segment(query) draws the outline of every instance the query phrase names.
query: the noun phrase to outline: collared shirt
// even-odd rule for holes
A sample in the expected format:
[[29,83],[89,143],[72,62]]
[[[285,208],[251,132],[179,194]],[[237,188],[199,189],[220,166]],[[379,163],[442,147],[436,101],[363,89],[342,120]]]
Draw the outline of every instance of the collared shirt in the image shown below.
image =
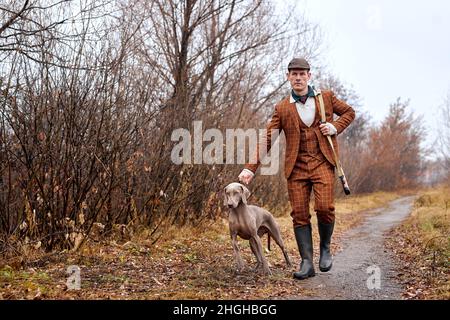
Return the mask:
[[[315,99],[314,89],[310,86],[308,86],[308,92],[305,96],[300,96],[296,95],[292,89],[290,99],[290,103],[296,103],[296,108],[301,119],[309,128],[313,124],[315,117],[316,112]],[[337,129],[331,123],[327,122],[326,124],[329,128],[331,136],[337,134]]]
[[303,96],[297,96],[294,91],[291,92],[290,103],[295,103],[298,113],[302,121],[309,127],[313,124],[315,117],[316,112],[314,91],[311,86],[308,86],[308,91],[307,95]]

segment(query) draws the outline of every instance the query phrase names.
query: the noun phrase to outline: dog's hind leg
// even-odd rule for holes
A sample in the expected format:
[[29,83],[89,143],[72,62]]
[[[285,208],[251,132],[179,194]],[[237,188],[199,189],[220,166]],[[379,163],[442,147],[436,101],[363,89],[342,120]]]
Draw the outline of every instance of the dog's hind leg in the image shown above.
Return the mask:
[[281,233],[276,222],[272,219],[271,218],[268,222],[268,230],[269,236],[273,236],[272,237],[281,249],[283,253],[287,267],[291,267],[292,265],[284,245],[281,235]]
[[261,226],[258,230],[258,236],[262,239],[265,234],[267,234],[268,235],[267,240],[267,250],[269,251],[271,250],[270,245],[270,232],[269,228],[265,227],[266,226]]

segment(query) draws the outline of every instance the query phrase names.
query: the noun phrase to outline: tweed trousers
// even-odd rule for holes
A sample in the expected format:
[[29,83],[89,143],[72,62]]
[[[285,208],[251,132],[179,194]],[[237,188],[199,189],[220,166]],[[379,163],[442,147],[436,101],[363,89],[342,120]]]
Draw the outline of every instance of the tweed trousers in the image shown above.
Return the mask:
[[332,223],[335,219],[334,196],[334,186],[335,176],[334,167],[325,157],[320,150],[317,135],[322,134],[319,129],[319,123],[316,121],[311,127],[307,127],[300,118],[300,142],[299,151],[294,168],[288,180],[288,190],[289,198],[292,209],[291,215],[293,220],[294,227],[307,225],[310,224],[311,215],[309,205],[312,190],[314,193],[314,209],[317,215],[318,221],[324,223]]

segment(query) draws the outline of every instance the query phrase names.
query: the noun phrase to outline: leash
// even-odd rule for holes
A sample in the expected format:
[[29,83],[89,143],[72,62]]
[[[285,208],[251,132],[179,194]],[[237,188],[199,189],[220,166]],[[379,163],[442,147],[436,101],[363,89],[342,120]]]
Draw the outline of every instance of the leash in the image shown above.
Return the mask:
[[[351,192],[341,164],[338,157],[332,142],[331,136],[327,135],[327,139],[331,147],[333,154],[339,178],[343,187],[345,195],[349,195]],[[321,124],[327,123],[326,122],[325,109],[324,104],[323,97],[320,90],[314,91],[316,97],[318,97],[319,101],[321,117]]]

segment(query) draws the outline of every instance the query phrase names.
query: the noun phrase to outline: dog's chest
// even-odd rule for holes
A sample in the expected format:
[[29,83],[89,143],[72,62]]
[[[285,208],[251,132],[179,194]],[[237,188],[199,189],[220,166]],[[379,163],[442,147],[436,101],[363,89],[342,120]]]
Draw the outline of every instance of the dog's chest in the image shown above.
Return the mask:
[[249,219],[249,217],[244,218],[239,216],[235,214],[230,214],[229,219],[229,224],[230,230],[232,233],[236,233],[237,235],[243,239],[248,240],[254,235],[256,228],[255,223],[253,219]]

